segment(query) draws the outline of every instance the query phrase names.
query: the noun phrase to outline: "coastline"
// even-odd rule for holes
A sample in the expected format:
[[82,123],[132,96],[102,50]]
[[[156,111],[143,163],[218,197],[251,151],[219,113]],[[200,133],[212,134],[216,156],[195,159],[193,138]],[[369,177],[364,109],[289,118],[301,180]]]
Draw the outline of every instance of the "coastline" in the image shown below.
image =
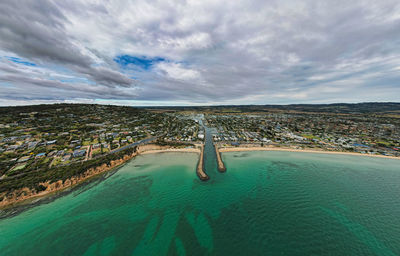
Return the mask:
[[[111,161],[110,165],[104,164],[95,168],[88,169],[87,171],[78,176],[73,176],[69,178],[64,181],[60,180],[50,183],[49,181],[40,183],[42,185],[46,186],[46,190],[39,192],[35,193],[32,189],[25,187],[20,189],[13,192],[13,196],[4,200],[0,202],[0,210],[5,210],[10,209],[15,207],[37,202],[42,199],[55,194],[74,187],[83,183],[99,175],[116,169],[123,166],[127,162],[133,158],[138,155],[138,153],[134,153],[130,155],[126,155],[120,159]],[[20,193],[24,193],[24,195],[16,196]]]
[[171,148],[167,149],[155,149],[146,151],[139,153],[142,155],[150,154],[161,153],[175,152],[186,153],[200,153],[200,150],[196,148]]
[[[32,193],[32,190],[28,188],[22,188],[15,192],[13,197],[0,202],[0,210],[5,210],[20,206],[36,203],[42,199],[72,188],[97,176],[121,167],[130,160],[139,155],[174,152],[187,153],[196,153],[200,155],[199,162],[196,169],[197,174],[201,180],[205,180],[209,179],[202,169],[203,164],[202,161],[202,150],[197,147],[177,148],[166,146],[160,146],[152,144],[142,146],[138,150],[138,152],[131,155],[126,155],[120,159],[111,162],[110,165],[104,165],[89,169],[89,170],[78,176],[74,176],[64,181],[48,182],[40,183],[47,187],[46,190],[36,193]],[[394,159],[400,160],[400,157],[378,155],[364,154],[352,152],[347,152],[307,149],[299,149],[280,147],[224,147],[218,146],[216,149],[218,153],[252,151],[273,151],[296,152],[332,154],[350,155],[359,156],[375,157],[379,158]],[[22,194],[24,195],[17,196],[17,194]],[[222,164],[222,159],[220,159]]]
[[88,184],[102,181],[110,177],[123,167],[123,164],[122,164],[108,171],[102,172],[89,177],[86,179],[80,181],[73,185],[57,190],[49,192],[45,194],[37,195],[0,207],[0,220],[4,218],[12,217],[32,208],[40,205],[50,203],[57,199],[65,196]]
[[[81,175],[71,177],[62,182],[61,180],[51,183],[47,181],[39,184],[46,186],[46,190],[39,192],[38,193],[29,188],[22,188],[13,192],[13,196],[2,201],[0,201],[0,210],[5,210],[17,207],[36,203],[45,198],[72,188],[97,176],[121,167],[129,161],[139,155],[158,153],[174,152],[189,153],[200,153],[200,150],[196,148],[174,148],[167,146],[159,146],[152,144],[148,144],[138,148],[137,152],[130,155],[126,155],[120,159],[113,161],[108,165],[103,164],[94,168],[89,169]],[[17,194],[24,194],[18,196]]]
[[331,151],[326,150],[304,149],[299,149],[280,147],[219,147],[219,152],[223,153],[226,152],[230,152],[251,151],[276,151],[297,152],[313,153],[334,154],[351,155],[358,156],[375,157],[379,158],[394,159],[400,160],[400,157],[390,156],[379,155],[365,154],[353,152]]
[[195,147],[185,147],[179,148],[168,146],[162,146],[154,144],[148,144],[146,145],[140,146],[138,149],[138,154],[151,154],[158,153],[175,152],[179,152],[196,153],[200,153],[200,148],[199,150],[196,144]]

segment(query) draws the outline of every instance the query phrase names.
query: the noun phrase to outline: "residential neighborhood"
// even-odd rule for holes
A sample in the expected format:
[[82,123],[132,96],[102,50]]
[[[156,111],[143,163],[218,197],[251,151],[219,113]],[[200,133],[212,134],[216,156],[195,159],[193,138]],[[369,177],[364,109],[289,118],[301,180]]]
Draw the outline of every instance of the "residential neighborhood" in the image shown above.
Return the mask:
[[199,125],[193,120],[181,115],[159,113],[128,107],[89,105],[53,105],[31,107],[36,111],[30,111],[28,107],[3,109],[0,121],[0,178],[9,177],[25,172],[42,168],[49,168],[81,161],[85,161],[103,156],[115,150],[148,138],[157,138],[161,136],[164,141],[190,142],[198,140]]
[[399,156],[400,144],[400,119],[382,116],[350,115],[323,114],[285,113],[270,113],[268,114],[260,114],[242,115],[232,114],[228,115],[224,114],[213,114],[207,115],[207,122],[209,126],[215,127],[214,141],[224,143],[232,143],[237,146],[239,143],[297,147],[298,148],[318,148],[327,150],[356,152],[370,154],[378,154],[390,156]]
[[379,108],[367,111],[361,106],[355,106],[351,113],[342,106],[339,111],[335,108],[326,110],[316,107],[314,112],[308,110],[306,105],[301,108],[283,109],[259,107],[200,107],[138,108],[119,106],[79,104],[57,104],[19,107],[5,107],[0,109],[0,180],[19,182],[18,177],[34,171],[39,172],[70,165],[103,158],[107,156],[144,143],[151,143],[186,147],[204,143],[206,126],[210,129],[214,143],[221,146],[234,146],[258,147],[268,146],[331,151],[354,152],[365,154],[392,156],[400,156],[400,118],[396,108],[392,111],[393,106],[385,107],[383,112],[378,112]]

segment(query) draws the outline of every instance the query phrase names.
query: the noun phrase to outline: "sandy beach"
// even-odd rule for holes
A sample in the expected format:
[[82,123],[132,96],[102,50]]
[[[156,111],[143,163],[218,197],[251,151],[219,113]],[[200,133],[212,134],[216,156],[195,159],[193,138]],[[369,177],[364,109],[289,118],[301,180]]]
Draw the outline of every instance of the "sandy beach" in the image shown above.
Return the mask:
[[173,149],[169,149],[151,150],[139,153],[142,154],[148,154],[159,153],[174,152],[191,153],[200,153],[200,150],[195,148],[171,148]]
[[150,154],[157,153],[176,152],[196,153],[200,153],[200,149],[196,147],[175,148],[172,148],[168,146],[160,146],[153,144],[147,144],[149,145],[140,146],[138,150],[139,154]]
[[208,175],[204,172],[203,163],[203,155],[204,145],[200,144],[196,145],[196,147],[177,148],[173,148],[166,146],[161,146],[153,144],[149,144],[147,145],[141,146],[138,151],[140,155],[159,153],[177,152],[184,153],[198,153],[199,155],[199,160],[197,164],[196,173],[201,180],[205,181],[209,179]]
[[19,192],[25,191],[27,195],[21,196],[17,196],[18,193],[14,193],[13,197],[6,200],[0,201],[0,210],[8,207],[26,203],[39,198],[43,198],[49,195],[65,190],[81,183],[93,177],[121,166],[128,161],[140,154],[164,153],[165,152],[181,152],[196,153],[200,153],[200,149],[196,148],[171,148],[167,146],[160,146],[152,144],[148,144],[140,147],[137,154],[133,154],[128,157],[126,156],[122,159],[113,162],[108,166],[104,165],[88,170],[83,174],[78,177],[72,177],[63,182],[62,180],[56,182],[50,183],[51,182],[44,183],[48,188],[44,191],[37,193],[33,193],[30,189],[26,188],[21,188],[15,192]]
[[225,152],[229,152],[250,151],[277,151],[298,152],[316,153],[333,154],[342,154],[349,155],[362,156],[375,157],[382,158],[395,159],[400,160],[400,157],[379,155],[365,154],[351,152],[329,151],[310,149],[296,149],[292,148],[274,147],[220,147],[219,150],[221,153]]

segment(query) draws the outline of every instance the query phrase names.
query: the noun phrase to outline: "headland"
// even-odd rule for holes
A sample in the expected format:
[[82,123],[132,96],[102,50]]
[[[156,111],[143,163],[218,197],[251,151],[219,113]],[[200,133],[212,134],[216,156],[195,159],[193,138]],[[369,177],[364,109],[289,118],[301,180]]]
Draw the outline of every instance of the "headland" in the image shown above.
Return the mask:
[[40,182],[39,186],[43,187],[44,191],[37,191],[34,189],[26,187],[13,191],[11,194],[5,195],[2,201],[0,201],[0,209],[10,208],[22,204],[29,203],[33,201],[73,187],[99,175],[112,170],[121,166],[133,158],[139,155],[159,153],[175,152],[188,153],[200,153],[200,158],[197,170],[197,174],[201,180],[208,180],[209,178],[202,168],[203,162],[202,150],[200,150],[198,145],[194,147],[181,147],[161,146],[154,144],[147,144],[136,148],[136,152],[129,154],[124,154],[121,158],[110,161],[108,164],[105,163],[99,166],[89,168],[84,172],[78,175],[73,176],[64,180]]

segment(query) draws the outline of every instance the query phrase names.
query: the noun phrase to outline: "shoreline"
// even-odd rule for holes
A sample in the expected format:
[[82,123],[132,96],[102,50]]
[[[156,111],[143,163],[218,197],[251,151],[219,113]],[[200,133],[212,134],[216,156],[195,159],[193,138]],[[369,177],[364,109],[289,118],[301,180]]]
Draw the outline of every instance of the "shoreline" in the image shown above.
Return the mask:
[[86,179],[82,180],[75,184],[64,188],[39,195],[35,195],[22,201],[18,201],[14,203],[4,206],[0,206],[0,220],[6,218],[12,217],[32,208],[40,205],[50,203],[75,191],[81,187],[93,182],[103,181],[117,172],[125,164],[121,164],[108,171],[105,171],[91,176]]
[[16,193],[25,192],[33,192],[30,188],[25,187],[13,192],[15,197],[9,198],[0,202],[0,209],[1,211],[12,209],[17,207],[31,204],[35,204],[46,198],[56,194],[71,189],[88,181],[91,179],[106,173],[116,170],[121,167],[126,163],[138,155],[138,153],[134,153],[130,155],[126,155],[119,159],[111,161],[110,165],[104,164],[87,170],[83,173],[77,176],[73,176],[65,180],[66,181],[59,180],[55,182],[50,182],[48,181],[40,183],[41,184],[46,185],[46,190],[37,193],[33,193],[26,195],[16,196],[15,192]]
[[335,154],[350,155],[359,156],[374,157],[378,158],[395,159],[400,160],[400,157],[390,156],[379,155],[367,154],[358,153],[354,152],[332,151],[325,150],[307,149],[296,149],[292,148],[276,147],[219,147],[219,152],[223,153],[225,152],[258,151],[274,151],[295,152],[315,153],[330,154]]
[[139,155],[158,153],[174,152],[189,153],[200,153],[200,150],[196,148],[173,148],[166,146],[161,147],[152,144],[148,144],[139,148],[137,152],[130,155],[126,155],[120,159],[114,161],[108,166],[103,165],[90,169],[89,169],[80,175],[71,177],[64,181],[48,182],[42,182],[48,187],[46,190],[36,193],[31,193],[32,190],[28,188],[23,188],[13,192],[17,193],[25,191],[29,193],[29,195],[16,196],[15,194],[13,198],[5,199],[7,200],[0,201],[0,211],[5,211],[20,207],[23,207],[31,204],[33,205],[39,203],[46,198],[53,196],[58,193],[62,193],[68,190],[87,182],[91,179],[101,175],[118,169],[134,158]]
[[144,151],[139,153],[139,155],[153,154],[160,153],[176,152],[183,153],[200,153],[200,150],[196,148],[172,148],[168,149],[156,149]]
[[[196,170],[197,174],[201,180],[208,180],[208,176],[203,169],[203,151],[197,147],[183,148],[173,148],[166,146],[159,146],[150,144],[138,149],[138,152],[131,155],[126,155],[120,159],[112,162],[109,166],[99,166],[89,170],[77,177],[72,177],[63,182],[58,181],[53,183],[45,182],[48,187],[46,190],[38,193],[17,197],[12,199],[0,202],[0,210],[8,210],[18,207],[22,207],[31,204],[35,204],[41,201],[45,198],[50,197],[57,193],[61,193],[66,190],[71,189],[97,176],[117,169],[125,165],[125,164],[139,155],[174,152],[185,153],[196,153],[200,155],[199,161]],[[350,152],[333,151],[309,149],[299,149],[280,147],[221,147],[216,148],[216,153],[255,151],[271,151],[296,152],[330,154],[335,154],[361,156],[400,160],[400,157],[365,154]],[[21,188],[18,192],[28,191],[28,188]]]

